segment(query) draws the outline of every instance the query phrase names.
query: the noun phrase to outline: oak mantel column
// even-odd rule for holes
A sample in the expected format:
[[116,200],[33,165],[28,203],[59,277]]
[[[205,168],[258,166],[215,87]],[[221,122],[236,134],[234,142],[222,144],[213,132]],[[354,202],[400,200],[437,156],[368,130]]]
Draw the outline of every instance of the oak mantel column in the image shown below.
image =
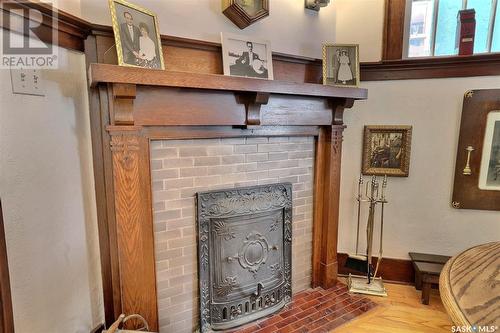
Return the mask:
[[158,331],[157,301],[156,296],[156,288],[152,210],[150,187],[149,140],[141,134],[141,128],[136,126],[111,126],[109,130],[111,137],[110,148],[112,152],[113,178],[115,197],[115,210],[121,289],[122,313],[129,314],[138,313],[146,319],[151,331]]
[[313,272],[312,283],[314,287],[330,288],[336,283],[338,270],[337,253],[340,187],[342,144],[343,132],[345,128],[342,121],[343,109],[352,107],[354,101],[347,99],[331,102],[333,114],[333,125],[321,127],[316,143],[315,180],[314,205],[313,256]]

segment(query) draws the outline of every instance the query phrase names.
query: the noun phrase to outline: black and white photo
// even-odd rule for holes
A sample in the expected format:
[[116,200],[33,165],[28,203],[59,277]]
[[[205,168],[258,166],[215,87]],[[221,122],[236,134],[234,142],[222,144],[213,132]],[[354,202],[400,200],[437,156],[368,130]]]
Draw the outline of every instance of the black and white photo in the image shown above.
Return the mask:
[[323,44],[323,84],[328,85],[352,87],[357,87],[359,84],[359,49],[358,45],[352,44]]
[[164,69],[164,64],[159,31],[158,22],[155,14],[148,10],[122,0],[109,0],[112,19],[119,65],[141,67],[155,69]]
[[487,118],[486,129],[479,179],[479,188],[483,190],[500,190],[500,112],[495,111],[489,113]]
[[240,36],[231,34],[222,34],[222,45],[224,72],[225,75],[248,77],[266,79],[273,79],[273,74],[271,48],[270,41],[258,40],[244,36]]

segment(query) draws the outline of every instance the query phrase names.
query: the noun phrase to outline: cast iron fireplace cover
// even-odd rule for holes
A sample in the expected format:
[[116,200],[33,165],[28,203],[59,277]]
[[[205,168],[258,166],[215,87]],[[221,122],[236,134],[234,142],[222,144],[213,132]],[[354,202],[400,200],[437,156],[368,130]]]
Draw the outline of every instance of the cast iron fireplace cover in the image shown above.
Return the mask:
[[291,300],[292,189],[291,183],[274,184],[197,193],[198,250],[200,299],[200,323],[202,332],[213,330],[224,330],[244,324],[277,311]]

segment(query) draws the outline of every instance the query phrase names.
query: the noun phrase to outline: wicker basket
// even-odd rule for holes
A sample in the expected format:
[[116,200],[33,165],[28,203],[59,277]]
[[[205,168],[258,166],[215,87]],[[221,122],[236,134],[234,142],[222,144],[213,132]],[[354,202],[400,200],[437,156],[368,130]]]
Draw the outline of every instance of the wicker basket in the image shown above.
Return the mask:
[[[125,316],[125,314],[121,314],[117,320],[109,327],[109,329],[103,331],[103,333],[126,333],[141,332],[152,333],[154,332],[149,332],[149,327],[147,321],[141,316],[137,314],[129,315],[130,316]],[[142,323],[142,328],[141,328],[137,330],[128,330],[120,329],[120,327],[123,327],[128,320],[131,320],[134,319]]]

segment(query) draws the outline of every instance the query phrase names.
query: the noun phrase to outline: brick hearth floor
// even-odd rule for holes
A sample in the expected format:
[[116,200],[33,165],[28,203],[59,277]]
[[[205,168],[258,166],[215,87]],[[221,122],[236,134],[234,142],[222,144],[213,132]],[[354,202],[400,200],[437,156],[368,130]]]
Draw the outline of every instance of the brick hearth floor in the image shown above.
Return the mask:
[[359,295],[349,294],[346,285],[338,282],[337,285],[331,288],[326,290],[319,288],[303,291],[293,296],[292,302],[286,306],[279,312],[253,323],[245,325],[238,329],[230,331],[232,333],[269,333],[273,332],[286,333],[310,333],[329,332],[337,327],[346,323],[374,308],[376,304],[367,298]]

